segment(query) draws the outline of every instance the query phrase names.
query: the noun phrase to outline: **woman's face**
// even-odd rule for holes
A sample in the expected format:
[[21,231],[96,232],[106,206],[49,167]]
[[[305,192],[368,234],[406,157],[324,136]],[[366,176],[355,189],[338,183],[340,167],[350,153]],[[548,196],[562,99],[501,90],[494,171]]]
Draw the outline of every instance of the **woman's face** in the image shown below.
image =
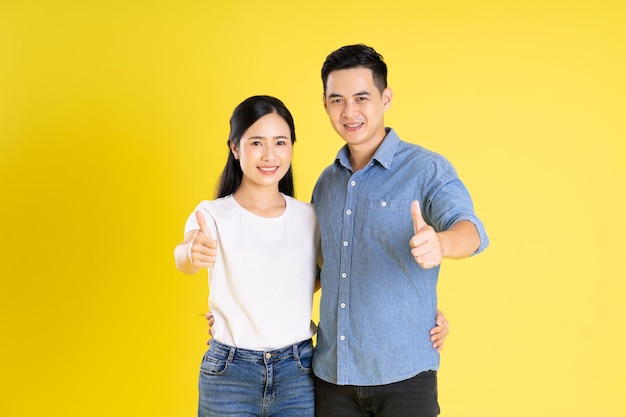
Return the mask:
[[273,186],[278,188],[278,183],[288,171],[291,163],[292,151],[291,133],[288,124],[277,113],[271,113],[262,117],[249,127],[242,136],[238,148],[231,143],[231,149],[235,157],[240,160],[240,165],[243,172],[242,185],[246,183],[258,186]]

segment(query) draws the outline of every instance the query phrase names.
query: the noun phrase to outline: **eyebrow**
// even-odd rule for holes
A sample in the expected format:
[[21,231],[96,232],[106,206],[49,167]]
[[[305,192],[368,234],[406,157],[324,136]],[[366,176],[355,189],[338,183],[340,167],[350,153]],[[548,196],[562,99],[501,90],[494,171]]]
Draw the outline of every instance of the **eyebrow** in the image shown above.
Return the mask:
[[[247,140],[258,139],[269,139],[265,136],[251,136],[247,138]],[[279,136],[275,136],[269,137],[270,140],[271,139],[289,139],[288,136],[280,135]]]
[[[371,96],[371,94],[367,91],[363,90],[352,95],[355,96]],[[342,95],[336,93],[332,93],[330,94],[329,94],[328,98],[333,98],[342,97]]]

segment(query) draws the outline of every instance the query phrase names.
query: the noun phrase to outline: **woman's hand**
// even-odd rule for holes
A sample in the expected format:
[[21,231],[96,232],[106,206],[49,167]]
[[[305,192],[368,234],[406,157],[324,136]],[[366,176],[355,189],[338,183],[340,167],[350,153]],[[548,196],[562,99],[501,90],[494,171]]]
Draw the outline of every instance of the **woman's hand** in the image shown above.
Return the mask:
[[440,353],[444,346],[444,342],[449,332],[449,323],[442,312],[439,310],[437,310],[436,317],[436,327],[430,330],[432,346]]

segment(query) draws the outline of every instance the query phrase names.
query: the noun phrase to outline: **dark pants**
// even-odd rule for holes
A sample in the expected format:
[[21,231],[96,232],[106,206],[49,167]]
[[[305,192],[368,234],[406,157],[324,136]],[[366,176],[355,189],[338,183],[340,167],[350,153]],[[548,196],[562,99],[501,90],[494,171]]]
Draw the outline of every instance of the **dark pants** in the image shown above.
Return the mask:
[[437,399],[437,375],[435,371],[427,371],[407,380],[385,385],[371,386],[342,386],[329,383],[316,377],[315,381],[316,399],[315,411],[316,417],[436,417],[440,411]]

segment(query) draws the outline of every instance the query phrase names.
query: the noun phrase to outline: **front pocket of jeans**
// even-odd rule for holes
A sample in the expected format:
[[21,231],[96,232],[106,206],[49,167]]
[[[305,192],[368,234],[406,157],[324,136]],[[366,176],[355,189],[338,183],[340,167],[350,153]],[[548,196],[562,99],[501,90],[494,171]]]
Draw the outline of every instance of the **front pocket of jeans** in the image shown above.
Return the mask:
[[313,354],[314,350],[312,346],[308,346],[300,352],[299,351],[298,365],[301,369],[307,372],[311,372],[312,368],[312,364]]
[[219,357],[212,355],[210,349],[204,356],[200,368],[201,372],[207,375],[222,375],[226,370],[228,368],[229,362],[227,357]]

